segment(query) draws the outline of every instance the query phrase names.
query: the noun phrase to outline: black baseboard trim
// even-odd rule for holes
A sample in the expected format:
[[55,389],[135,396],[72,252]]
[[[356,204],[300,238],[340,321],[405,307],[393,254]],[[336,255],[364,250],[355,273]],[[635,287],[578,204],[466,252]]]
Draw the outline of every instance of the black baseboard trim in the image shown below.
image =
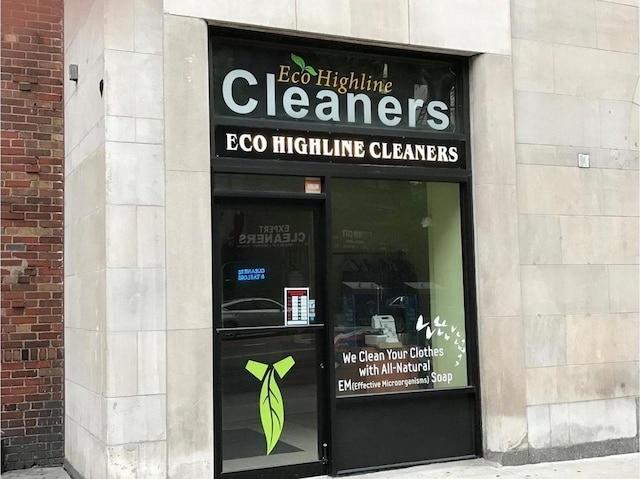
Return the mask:
[[554,462],[621,454],[634,453],[639,451],[639,438],[638,436],[631,438],[625,438],[573,445],[571,446],[540,449],[531,448],[520,450],[501,452],[485,451],[484,457],[489,461],[495,462],[505,466],[513,466],[533,463]]

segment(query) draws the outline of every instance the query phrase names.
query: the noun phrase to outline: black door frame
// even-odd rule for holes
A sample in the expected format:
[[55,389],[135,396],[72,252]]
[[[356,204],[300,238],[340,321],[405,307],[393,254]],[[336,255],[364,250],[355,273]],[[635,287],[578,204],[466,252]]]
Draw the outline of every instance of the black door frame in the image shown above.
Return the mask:
[[[415,395],[444,400],[467,397],[474,415],[473,441],[475,454],[452,456],[449,460],[482,456],[482,435],[477,332],[475,298],[475,270],[474,263],[471,176],[470,171],[434,171],[422,168],[402,169],[370,167],[360,165],[310,164],[291,163],[272,165],[267,161],[249,160],[239,163],[218,158],[212,174],[212,204],[213,218],[217,218],[217,204],[272,201],[278,204],[300,204],[315,205],[319,209],[318,218],[322,219],[317,257],[322,259],[325,265],[331,265],[332,248],[327,236],[331,230],[331,182],[333,177],[399,180],[410,180],[455,183],[460,186],[460,200],[465,317],[468,343],[468,372],[469,386],[450,390],[436,390],[406,394],[404,401]],[[362,407],[373,401],[387,402],[401,399],[395,393],[377,395],[373,398],[364,396],[337,398],[335,390],[335,368],[329,367],[324,369],[325,384],[323,401],[326,411],[323,423],[327,447],[324,452],[325,466],[319,471],[316,467],[290,466],[286,472],[288,477],[303,477],[327,473],[333,475],[421,464],[443,460],[431,458],[420,461],[396,463],[368,468],[343,469],[335,462],[332,448],[339,444],[335,424],[339,403],[347,406]],[[324,194],[244,192],[216,190],[213,182],[215,173],[265,174],[267,170],[268,174],[321,177]],[[283,478],[282,468],[224,474],[231,479]],[[333,346],[334,324],[328,317],[325,321],[325,364],[332,365],[335,361],[335,352]],[[221,284],[221,260],[219,251],[215,246],[221,241],[214,221],[212,225],[214,246],[214,284]],[[326,312],[330,311],[328,294],[330,290],[328,266],[324,266],[324,279],[322,283]],[[214,289],[214,311],[220,311],[220,294]],[[214,364],[220,364],[219,345],[214,341]],[[220,367],[214,367],[214,386],[219,384]],[[215,406],[214,420],[219,423],[219,407]],[[217,474],[221,473],[221,460],[216,462]],[[219,388],[215,387],[217,405],[220,401]],[[216,455],[220,457],[220,446],[216,441]]]
[[326,304],[327,278],[324,253],[326,249],[325,195],[306,196],[282,194],[271,194],[261,193],[253,195],[238,195],[234,192],[219,192],[213,195],[212,208],[213,276],[213,309],[214,411],[214,477],[222,477],[232,479],[266,479],[299,478],[327,474],[329,461],[328,456],[330,432],[330,401],[327,372],[331,369],[326,367],[329,362],[327,307],[323,306],[322,314],[326,317],[321,325],[312,325],[307,328],[321,330],[317,347],[318,361],[318,381],[317,388],[319,461],[286,466],[222,473],[222,431],[216,425],[221,424],[222,406],[222,380],[221,355],[222,327],[221,312],[223,279],[221,249],[221,231],[218,220],[220,211],[224,208],[233,205],[271,204],[281,206],[293,206],[306,208],[313,213],[314,233],[314,256],[316,271],[316,304],[322,303]]

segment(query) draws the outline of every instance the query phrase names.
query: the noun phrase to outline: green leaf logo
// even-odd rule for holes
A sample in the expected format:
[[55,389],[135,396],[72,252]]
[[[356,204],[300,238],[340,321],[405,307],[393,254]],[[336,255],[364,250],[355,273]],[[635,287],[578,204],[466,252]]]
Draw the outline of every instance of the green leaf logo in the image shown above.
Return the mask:
[[294,360],[290,355],[270,366],[266,364],[249,360],[244,368],[262,382],[259,403],[261,422],[265,434],[267,455],[271,453],[278,442],[284,427],[285,415],[283,397],[275,377],[276,373],[282,379],[295,364]]
[[291,58],[294,63],[300,67],[301,72],[307,72],[311,75],[313,76],[317,76],[318,74],[316,70],[311,66],[306,64],[303,58],[299,56],[292,53],[291,54]]
[[305,67],[305,61],[299,56],[292,53],[291,54],[291,58],[294,63],[298,65],[301,69],[301,71],[304,71]]

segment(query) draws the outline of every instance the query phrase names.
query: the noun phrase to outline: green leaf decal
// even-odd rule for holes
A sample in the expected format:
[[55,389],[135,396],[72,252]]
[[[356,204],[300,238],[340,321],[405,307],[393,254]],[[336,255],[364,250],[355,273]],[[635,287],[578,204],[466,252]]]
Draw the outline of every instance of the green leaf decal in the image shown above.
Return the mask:
[[301,69],[303,72],[305,68],[305,61],[299,56],[292,53],[291,52],[291,57],[292,61],[298,65]]
[[284,426],[284,405],[282,395],[279,387],[276,381],[276,373],[282,379],[295,364],[295,361],[292,356],[287,356],[271,366],[263,363],[251,360],[246,361],[245,369],[262,382],[259,403],[260,416],[263,429],[265,434],[267,454],[270,454],[278,442]]
[[311,66],[307,66],[303,69],[308,72],[313,76],[317,76],[318,74],[316,70],[312,67]]
[[258,362],[251,360],[249,360],[244,368],[248,371],[253,375],[259,380],[263,379],[268,368],[266,364]]
[[292,356],[289,356],[279,361],[274,364],[274,368],[278,374],[279,378],[283,378],[287,373],[293,366],[295,362]]
[[260,413],[262,426],[265,434],[267,454],[270,454],[275,447],[281,435],[284,425],[284,408],[282,396],[280,389],[275,379],[274,374],[275,370],[270,368],[262,384],[260,395]]

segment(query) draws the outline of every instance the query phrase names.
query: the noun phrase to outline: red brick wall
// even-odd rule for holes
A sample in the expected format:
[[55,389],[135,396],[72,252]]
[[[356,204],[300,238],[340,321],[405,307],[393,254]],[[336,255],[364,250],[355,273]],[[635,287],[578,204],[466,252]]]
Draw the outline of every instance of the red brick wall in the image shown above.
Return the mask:
[[39,465],[62,464],[63,454],[63,178],[63,63],[62,22],[63,0],[1,0],[1,14],[0,121],[1,265],[1,357],[0,386],[1,402],[0,425],[3,441],[3,469],[16,469]]

